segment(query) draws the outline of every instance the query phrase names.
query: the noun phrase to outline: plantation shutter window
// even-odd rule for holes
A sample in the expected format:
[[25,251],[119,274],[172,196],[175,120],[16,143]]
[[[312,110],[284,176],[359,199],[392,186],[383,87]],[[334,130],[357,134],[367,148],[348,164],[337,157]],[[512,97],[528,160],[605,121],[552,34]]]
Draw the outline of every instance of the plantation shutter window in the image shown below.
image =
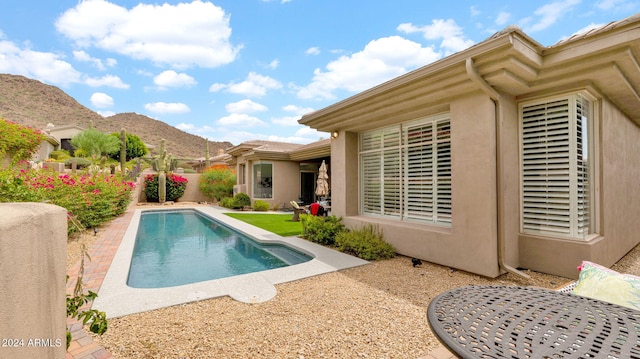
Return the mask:
[[450,226],[451,222],[451,165],[450,120],[447,114],[361,134],[360,139],[361,207],[362,214],[375,215],[396,219],[438,224]]
[[591,116],[591,101],[580,95],[574,95],[552,100],[546,102],[529,104],[521,106],[521,183],[522,188],[521,211],[522,232],[527,233],[536,233],[584,239],[592,231],[590,169],[588,153]]

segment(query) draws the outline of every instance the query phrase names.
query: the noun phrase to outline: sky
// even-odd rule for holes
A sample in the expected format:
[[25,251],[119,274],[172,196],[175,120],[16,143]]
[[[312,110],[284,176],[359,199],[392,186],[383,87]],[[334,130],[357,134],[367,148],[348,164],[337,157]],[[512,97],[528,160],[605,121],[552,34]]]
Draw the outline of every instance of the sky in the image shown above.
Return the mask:
[[480,0],[429,1],[425,0],[216,0],[212,1],[88,0],[0,0],[0,73],[22,75],[60,88],[83,105],[105,117],[124,112],[133,112],[159,120],[184,131],[216,141],[228,141],[235,145],[254,139],[307,144],[330,136],[297,123],[303,114],[323,108],[396,77],[479,43],[508,26],[515,25],[542,45],[548,46],[575,34],[619,20],[640,12],[640,0],[550,0],[546,1]]

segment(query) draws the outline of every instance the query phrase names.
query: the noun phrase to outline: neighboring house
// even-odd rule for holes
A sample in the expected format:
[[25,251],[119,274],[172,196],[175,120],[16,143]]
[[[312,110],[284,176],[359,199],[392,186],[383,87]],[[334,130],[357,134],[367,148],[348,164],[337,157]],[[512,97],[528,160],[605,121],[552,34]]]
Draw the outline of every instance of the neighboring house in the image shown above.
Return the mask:
[[353,228],[368,222],[378,224],[399,253],[494,278],[504,272],[523,274],[517,267],[574,278],[582,259],[610,266],[640,242],[640,14],[561,41],[546,48],[515,27],[509,27],[472,47],[305,116],[298,122],[331,134],[332,212]]
[[74,150],[70,143],[71,139],[74,136],[84,131],[84,128],[74,125],[55,126],[50,123],[43,131],[47,136],[38,152],[35,155],[33,159],[36,163],[47,159],[53,151],[62,149],[67,150],[72,154]]
[[293,200],[308,203],[318,200],[315,195],[315,187],[319,167],[323,159],[329,164],[331,144],[329,139],[305,145],[268,141],[247,141],[226,150],[231,157],[229,164],[236,169],[237,179],[237,184],[234,188],[234,193],[246,193],[254,200],[260,199],[280,208],[291,207],[289,203]]
[[224,151],[226,150],[219,148],[215,156],[209,158],[208,164],[205,157],[195,159],[186,161],[185,164],[198,173],[202,173],[204,169],[208,166],[219,165],[227,165],[231,160],[231,156]]

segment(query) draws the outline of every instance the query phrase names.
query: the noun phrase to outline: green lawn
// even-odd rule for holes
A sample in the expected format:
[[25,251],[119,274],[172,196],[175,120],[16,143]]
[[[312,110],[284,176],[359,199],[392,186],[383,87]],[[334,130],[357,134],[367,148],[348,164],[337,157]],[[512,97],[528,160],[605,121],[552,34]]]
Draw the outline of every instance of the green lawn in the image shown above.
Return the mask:
[[289,214],[269,214],[247,213],[230,212],[225,214],[231,217],[245,222],[258,227],[279,235],[282,236],[299,236],[302,232],[302,227],[301,222],[292,222],[293,213]]

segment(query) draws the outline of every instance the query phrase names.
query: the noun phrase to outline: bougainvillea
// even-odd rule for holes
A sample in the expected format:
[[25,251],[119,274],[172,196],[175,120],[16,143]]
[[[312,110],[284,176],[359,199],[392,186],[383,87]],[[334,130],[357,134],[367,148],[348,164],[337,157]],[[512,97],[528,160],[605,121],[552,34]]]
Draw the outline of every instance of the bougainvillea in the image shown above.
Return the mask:
[[[92,175],[85,173],[77,173],[61,174],[52,170],[13,170],[0,171],[0,202],[21,202],[28,201],[47,202],[63,207],[86,228],[95,227],[123,213],[132,199],[131,195],[136,183],[125,181],[121,174],[112,175],[101,173]],[[70,226],[70,230],[74,229]]]
[[24,160],[29,160],[34,153],[39,149],[46,135],[40,131],[29,127],[20,125],[0,118],[0,143],[0,164],[6,153],[11,159],[9,164],[12,165]]
[[[174,201],[183,196],[188,180],[184,177],[169,172],[166,176],[166,201]],[[158,193],[158,174],[150,174],[145,177],[144,182],[145,187],[144,192],[148,202],[159,202]]]

